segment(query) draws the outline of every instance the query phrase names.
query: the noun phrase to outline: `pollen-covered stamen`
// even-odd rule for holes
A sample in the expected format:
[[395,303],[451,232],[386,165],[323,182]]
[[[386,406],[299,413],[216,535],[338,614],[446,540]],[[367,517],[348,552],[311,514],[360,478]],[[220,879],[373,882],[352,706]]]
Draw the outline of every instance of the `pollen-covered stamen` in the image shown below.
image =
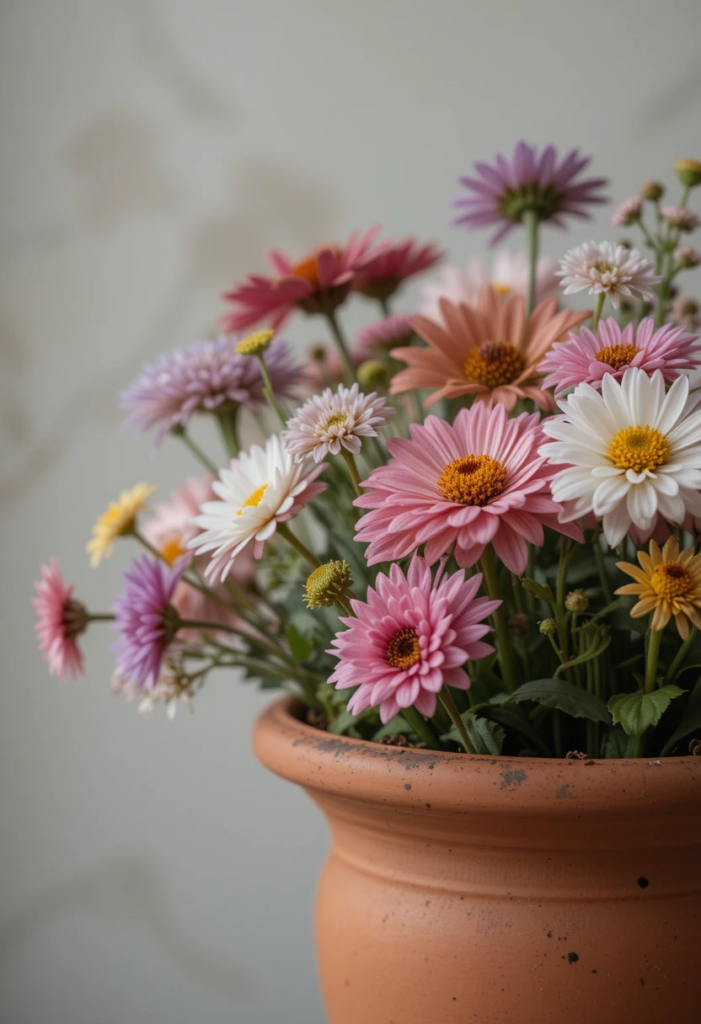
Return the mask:
[[618,469],[631,470],[637,473],[651,472],[668,462],[672,453],[670,444],[665,435],[648,425],[643,426],[629,426],[619,431],[614,437],[607,449],[608,458]]
[[348,418],[348,415],[344,413],[336,413],[328,418],[325,425],[325,429],[329,429],[335,426],[339,426],[345,424]]
[[595,359],[610,366],[616,371],[631,363],[639,350],[634,344],[618,344],[616,345],[603,347],[596,354]]
[[692,574],[685,566],[675,562],[668,562],[657,566],[652,574],[650,582],[654,592],[664,599],[671,601],[687,597],[694,588],[695,584]]
[[464,371],[466,379],[492,389],[512,383],[521,376],[525,368],[525,359],[522,353],[508,342],[486,342],[481,345],[472,349],[467,355],[464,365]]
[[444,498],[448,501],[464,505],[483,506],[502,493],[506,480],[507,470],[505,466],[490,456],[469,454],[453,461],[445,467],[437,482],[439,490]]
[[245,500],[240,508],[236,512],[237,517],[242,514],[244,508],[251,507],[257,507],[263,499],[265,492],[268,487],[268,483],[264,483],[263,485],[252,492]]
[[412,627],[406,627],[394,633],[388,642],[385,651],[385,659],[390,666],[403,670],[410,668],[420,660],[421,655],[418,634],[416,629]]
[[343,561],[333,560],[316,568],[309,576],[304,587],[303,599],[309,609],[316,609],[334,604],[337,600],[345,598],[352,583],[350,568],[347,562]]

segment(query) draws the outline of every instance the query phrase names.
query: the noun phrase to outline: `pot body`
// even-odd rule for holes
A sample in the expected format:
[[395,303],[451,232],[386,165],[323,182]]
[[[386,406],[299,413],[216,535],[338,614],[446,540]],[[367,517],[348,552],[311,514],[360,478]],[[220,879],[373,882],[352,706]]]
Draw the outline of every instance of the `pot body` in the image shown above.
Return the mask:
[[318,961],[329,1024],[654,1024],[665,1018],[680,1024],[695,1024],[701,1015],[695,971],[701,931],[701,758],[583,762],[494,758],[386,747],[319,732],[298,720],[294,703],[283,699],[264,712],[256,727],[256,749],[264,765],[305,787],[329,819],[333,845],[319,884],[316,914]]

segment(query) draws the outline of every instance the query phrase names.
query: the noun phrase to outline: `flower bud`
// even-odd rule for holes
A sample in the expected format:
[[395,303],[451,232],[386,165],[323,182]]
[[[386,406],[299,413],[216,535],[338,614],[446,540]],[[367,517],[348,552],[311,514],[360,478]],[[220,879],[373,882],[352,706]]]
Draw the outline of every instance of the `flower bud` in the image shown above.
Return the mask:
[[683,207],[669,206],[664,206],[661,210],[662,215],[669,225],[676,228],[681,231],[690,232],[696,229],[699,225],[699,217],[692,211]]
[[385,365],[380,359],[370,359],[362,363],[358,368],[357,373],[359,383],[365,387],[384,389],[387,385],[387,370]]
[[274,336],[275,331],[269,330],[259,330],[254,332],[238,342],[235,346],[235,351],[241,355],[249,355],[256,356],[262,354],[269,346]]
[[665,191],[664,186],[658,182],[651,181],[643,185],[640,191],[641,198],[647,201],[656,201],[661,198]]
[[681,246],[674,253],[675,258],[680,267],[688,269],[698,266],[701,261],[701,257],[698,252],[691,246]]
[[313,609],[330,606],[340,598],[345,598],[352,583],[350,568],[346,561],[331,561],[318,567],[309,575],[304,588],[303,599],[308,608]]
[[629,226],[637,222],[640,218],[642,210],[642,199],[638,197],[632,197],[622,203],[614,213],[612,220],[612,224],[618,226]]
[[546,618],[539,623],[539,629],[541,633],[547,636],[551,636],[557,631],[557,624],[554,618]]
[[589,599],[583,590],[579,589],[575,589],[567,594],[565,598],[565,606],[567,610],[575,614],[582,614],[588,609],[589,603]]
[[701,161],[687,158],[681,159],[675,163],[674,169],[681,183],[689,188],[693,188],[701,183]]

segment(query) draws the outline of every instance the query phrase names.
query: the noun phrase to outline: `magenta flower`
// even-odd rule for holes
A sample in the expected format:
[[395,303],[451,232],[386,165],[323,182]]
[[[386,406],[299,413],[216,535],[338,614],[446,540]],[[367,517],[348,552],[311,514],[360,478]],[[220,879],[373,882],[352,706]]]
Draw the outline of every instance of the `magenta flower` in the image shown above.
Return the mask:
[[395,293],[404,281],[433,267],[442,261],[444,255],[433,242],[421,245],[412,237],[396,243],[391,241],[386,243],[386,247],[356,273],[353,284],[354,290],[362,293],[368,297],[383,300],[388,298]]
[[550,144],[539,154],[537,148],[522,141],[515,146],[510,162],[502,153],[495,155],[493,163],[475,162],[476,176],[458,179],[471,195],[454,200],[452,205],[464,211],[453,223],[475,228],[491,225],[500,225],[490,241],[493,246],[521,222],[526,211],[533,211],[539,221],[549,221],[561,228],[565,215],[587,218],[589,206],[607,201],[599,192],[608,182],[605,178],[577,179],[579,174],[590,162],[590,158],[580,156],[578,150],[571,150],[559,164],[556,149]]
[[341,659],[328,681],[341,690],[360,685],[348,702],[348,709],[356,714],[379,704],[381,721],[385,723],[403,709],[413,705],[428,718],[435,713],[437,696],[445,684],[460,689],[469,689],[471,679],[463,667],[468,660],[478,660],[493,652],[493,647],[480,639],[491,629],[483,620],[500,605],[499,601],[475,597],[483,580],[479,573],[466,580],[464,569],[443,580],[443,565],[433,581],[430,568],[424,559],[416,556],[411,560],[406,577],[397,565],[391,565],[389,575],[378,574],[375,589],[368,587],[367,603],[357,600],[351,602],[356,617],[340,619],[349,628],[336,636],[328,653]]
[[402,559],[423,545],[426,561],[432,564],[455,545],[455,557],[459,566],[472,566],[480,557],[490,542],[508,570],[522,576],[527,564],[527,542],[542,546],[544,525],[579,540],[582,536],[577,526],[558,522],[561,506],[552,500],[549,486],[554,471],[537,452],[544,439],[537,413],[509,419],[503,405],[488,408],[484,403],[476,403],[469,409],[460,410],[453,426],[431,415],[423,425],[411,425],[412,440],[393,438],[386,441],[393,459],[386,465],[374,470],[363,486],[369,492],[356,499],[355,505],[372,510],[358,522],[356,540],[370,543],[365,555],[369,564]]
[[638,366],[650,375],[656,370],[661,370],[666,380],[672,383],[682,372],[695,369],[701,361],[701,353],[698,336],[685,333],[685,328],[668,324],[655,331],[653,318],[644,318],[637,328],[631,323],[622,329],[614,318],[600,321],[596,332],[581,327],[579,335],[571,334],[568,340],[556,343],[546,354],[539,368],[546,376],[542,384],[546,387],[554,387],[556,393],[584,382],[598,388],[605,374],[612,374],[619,381],[629,366]]
[[122,592],[113,602],[115,618],[112,628],[121,634],[110,649],[117,653],[117,669],[141,689],[153,689],[158,681],[163,655],[178,631],[179,617],[172,603],[174,592],[189,562],[189,558],[181,558],[171,567],[152,557],[144,556],[139,560],[134,560],[129,570],[123,573],[126,582]]
[[83,605],[72,597],[74,587],[65,585],[55,556],[48,565],[40,565],[41,579],[33,584],[38,594],[32,601],[37,613],[36,631],[39,642],[39,648],[48,663],[50,674],[63,679],[67,670],[74,678],[83,670],[83,658],[76,639],[87,628],[88,614]]
[[[146,365],[136,379],[121,395],[121,406],[132,411],[123,424],[125,428],[135,427],[139,435],[156,427],[155,445],[159,446],[167,433],[175,427],[186,427],[196,413],[215,411],[226,403],[240,404],[253,411],[265,404],[260,364],[255,357],[236,354],[234,347],[236,339],[225,335],[216,341],[204,340],[162,355],[153,363]],[[279,397],[293,397],[295,387],[305,380],[304,369],[296,362],[284,340],[275,340],[266,352],[266,364],[274,390]]]
[[356,272],[377,256],[384,249],[373,245],[379,229],[377,225],[364,235],[355,232],[344,247],[326,244],[318,246],[296,263],[279,250],[270,251],[268,258],[274,272],[273,276],[254,274],[223,295],[224,300],[234,304],[234,310],[221,316],[226,331],[244,331],[264,321],[276,330],[297,308],[309,313],[322,313],[332,311],[345,300],[351,288]]

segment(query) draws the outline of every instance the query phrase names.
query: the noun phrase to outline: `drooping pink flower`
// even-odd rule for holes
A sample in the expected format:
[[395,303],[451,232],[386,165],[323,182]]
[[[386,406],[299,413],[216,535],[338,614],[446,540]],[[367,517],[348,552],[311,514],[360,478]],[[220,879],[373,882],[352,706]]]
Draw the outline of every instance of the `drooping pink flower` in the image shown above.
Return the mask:
[[32,601],[37,613],[36,631],[39,642],[39,648],[48,663],[50,674],[63,679],[67,670],[74,678],[83,671],[83,658],[76,639],[87,628],[88,614],[83,605],[72,597],[74,587],[64,583],[57,561],[54,556],[48,565],[40,565],[41,579],[34,583],[37,595]]
[[406,280],[435,266],[444,259],[444,255],[433,242],[420,245],[415,239],[410,237],[399,242],[388,241],[384,249],[357,271],[354,278],[353,289],[368,297],[383,300],[392,296]]
[[483,577],[477,573],[466,581],[463,569],[444,579],[442,566],[434,579],[426,561],[418,556],[411,560],[406,577],[397,565],[391,565],[389,575],[379,574],[374,588],[368,587],[367,602],[352,600],[351,604],[356,617],[340,619],[349,629],[336,635],[329,653],[341,660],[328,680],[340,690],[360,685],[349,701],[348,709],[356,714],[379,704],[381,720],[386,723],[402,709],[413,705],[426,716],[432,716],[436,708],[437,695],[445,684],[460,689],[469,689],[470,679],[464,667],[467,660],[477,660],[491,653],[494,648],[482,640],[490,628],[483,620],[499,606],[500,602],[476,597]]
[[622,329],[614,318],[602,320],[595,332],[581,327],[579,335],[571,334],[568,340],[556,343],[545,356],[540,366],[541,372],[546,373],[543,387],[554,387],[556,393],[584,382],[600,388],[602,379],[607,373],[620,380],[628,366],[638,366],[650,375],[659,368],[667,381],[672,382],[683,372],[695,369],[701,362],[701,349],[699,339],[696,335],[686,333],[684,328],[668,324],[655,331],[654,319],[650,317],[642,320],[637,328],[631,323]]
[[581,533],[573,523],[562,525],[557,518],[562,507],[551,499],[550,482],[554,472],[537,452],[544,439],[537,412],[508,419],[504,406],[489,407],[479,403],[459,411],[453,426],[431,415],[423,425],[411,425],[411,440],[392,438],[387,442],[392,458],[387,465],[374,470],[363,486],[368,491],[355,500],[355,505],[372,510],[358,522],[356,540],[370,543],[365,555],[369,564],[400,560],[424,545],[424,556],[430,565],[454,547],[458,566],[473,566],[489,543],[509,570],[520,575],[526,570],[527,542],[542,546],[544,525],[579,540]]
[[537,148],[520,140],[516,145],[510,160],[501,154],[496,154],[492,163],[475,162],[475,176],[458,179],[470,195],[453,200],[452,205],[463,211],[453,223],[473,228],[498,224],[498,229],[489,241],[493,246],[522,221],[525,211],[532,211],[539,221],[547,221],[562,228],[565,216],[589,217],[587,207],[607,201],[599,192],[609,182],[603,178],[580,180],[578,176],[590,162],[590,158],[580,156],[578,150],[572,150],[559,162],[555,146],[549,145],[539,153]]
[[353,233],[345,247],[329,244],[320,244],[296,263],[278,249],[267,254],[275,276],[253,274],[222,296],[224,300],[234,304],[234,310],[221,316],[224,329],[230,331],[244,331],[264,321],[277,330],[296,308],[308,313],[330,312],[345,300],[352,286],[356,273],[381,252],[383,248],[373,245],[380,227],[376,226],[365,234]]

